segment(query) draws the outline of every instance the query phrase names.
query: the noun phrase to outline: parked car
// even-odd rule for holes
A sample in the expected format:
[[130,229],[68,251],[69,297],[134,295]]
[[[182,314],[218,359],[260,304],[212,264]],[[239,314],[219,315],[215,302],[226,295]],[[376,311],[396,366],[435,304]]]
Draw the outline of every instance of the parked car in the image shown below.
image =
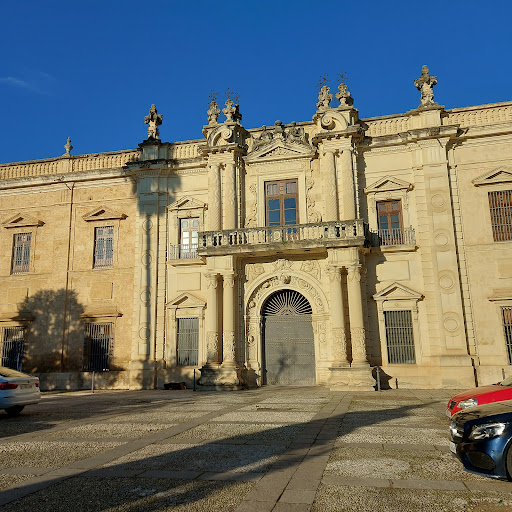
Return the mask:
[[508,401],[489,404],[472,408],[458,413],[452,418],[450,428],[451,438],[450,449],[461,461],[466,471],[493,478],[504,479],[511,479],[512,471],[512,401]]
[[0,409],[4,409],[7,414],[14,416],[18,414],[24,409],[25,405],[34,404],[40,402],[41,396],[39,386],[39,379],[34,376],[28,375],[12,369],[0,366]]
[[448,401],[446,415],[450,417],[462,410],[472,407],[505,400],[512,400],[512,377],[508,378],[495,384],[475,388],[458,394],[454,396]]

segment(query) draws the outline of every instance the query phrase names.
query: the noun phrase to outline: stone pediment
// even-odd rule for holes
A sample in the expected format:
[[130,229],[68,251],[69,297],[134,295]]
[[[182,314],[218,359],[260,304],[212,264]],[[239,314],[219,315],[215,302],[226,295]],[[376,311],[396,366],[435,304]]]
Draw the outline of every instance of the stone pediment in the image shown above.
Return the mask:
[[115,211],[110,208],[102,206],[94,209],[81,217],[86,221],[96,221],[113,220],[117,219],[121,220],[127,218],[127,214],[120,213]]
[[373,296],[374,300],[378,301],[391,300],[411,300],[418,301],[422,299],[423,295],[401,284],[395,282],[388,286],[378,293]]
[[303,144],[274,139],[269,143],[254,150],[246,157],[246,161],[250,162],[262,160],[269,160],[277,158],[299,158],[309,156],[312,154],[312,148]]
[[166,306],[169,308],[206,308],[206,302],[200,298],[190,292],[186,292],[179,295],[172,300],[168,302]]
[[174,210],[187,209],[202,209],[206,207],[205,203],[197,200],[191,197],[182,197],[168,206],[168,209],[172,211]]
[[476,178],[472,181],[475,186],[479,186],[491,184],[508,183],[512,183],[512,167],[500,166]]
[[379,192],[383,192],[401,190],[405,190],[409,191],[413,189],[413,185],[411,183],[389,176],[385,176],[364,189],[364,193],[367,194]]
[[15,228],[35,226],[43,226],[44,222],[35,218],[35,217],[25,214],[17,213],[19,214],[14,215],[10,217],[5,221],[2,224],[4,228]]

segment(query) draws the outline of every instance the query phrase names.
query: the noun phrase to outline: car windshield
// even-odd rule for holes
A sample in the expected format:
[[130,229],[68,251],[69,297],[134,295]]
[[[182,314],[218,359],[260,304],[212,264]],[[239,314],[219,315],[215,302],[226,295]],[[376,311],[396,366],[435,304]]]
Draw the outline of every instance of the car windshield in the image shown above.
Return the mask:
[[9,378],[13,378],[26,377],[26,374],[17,371],[6,367],[1,367],[0,365],[0,376]]
[[502,386],[512,386],[512,376],[504,380],[499,383]]

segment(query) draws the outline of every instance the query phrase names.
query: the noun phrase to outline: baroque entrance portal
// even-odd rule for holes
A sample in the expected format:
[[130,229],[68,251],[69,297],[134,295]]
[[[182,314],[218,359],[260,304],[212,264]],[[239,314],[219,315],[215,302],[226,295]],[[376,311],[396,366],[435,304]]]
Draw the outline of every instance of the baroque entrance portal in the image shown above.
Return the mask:
[[271,385],[316,385],[314,339],[312,324],[312,309],[310,304],[304,296],[295,290],[282,290],[270,296],[263,306],[262,310],[264,339],[263,340],[263,360],[264,366],[263,383]]

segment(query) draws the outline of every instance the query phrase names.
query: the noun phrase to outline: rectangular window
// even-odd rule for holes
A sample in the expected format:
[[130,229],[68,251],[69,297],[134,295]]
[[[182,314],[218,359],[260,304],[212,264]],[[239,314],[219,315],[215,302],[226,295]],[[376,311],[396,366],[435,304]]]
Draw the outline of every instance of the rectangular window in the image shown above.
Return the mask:
[[102,227],[96,227],[95,230],[94,262],[94,268],[111,268],[113,265],[113,255],[114,233],[114,226],[104,226]]
[[296,179],[290,180],[282,180],[274,182],[265,182],[266,208],[266,218],[267,226],[275,226],[294,225],[298,223],[298,218],[297,214],[298,210],[298,188]]
[[178,318],[177,333],[177,362],[178,366],[194,366],[198,364],[199,327],[199,318]]
[[376,203],[378,218],[378,224],[380,244],[383,245],[402,245],[404,241],[402,222],[402,215],[401,200],[394,200],[392,201],[380,201]]
[[508,363],[512,365],[512,307],[502,307],[503,323],[504,331],[505,335],[506,347],[508,358]]
[[17,326],[13,327],[4,327],[0,340],[0,365],[9,368],[19,371],[23,370],[22,369],[25,341],[25,335],[26,329],[22,326]]
[[85,323],[84,350],[84,371],[109,371],[109,364],[110,354],[113,347],[113,323],[101,323],[91,322]]
[[14,234],[13,251],[11,274],[28,273],[29,271],[30,261],[31,241],[32,233],[18,233]]
[[512,240],[512,190],[508,190],[504,191],[497,191],[488,193],[491,221],[494,241],[507,241]]
[[412,322],[412,312],[407,310],[405,311],[384,311],[388,359],[389,364],[415,364],[415,353]]
[[199,225],[199,218],[189,218],[185,219],[181,219],[180,229],[181,227],[181,235],[180,258],[185,259],[197,257]]

